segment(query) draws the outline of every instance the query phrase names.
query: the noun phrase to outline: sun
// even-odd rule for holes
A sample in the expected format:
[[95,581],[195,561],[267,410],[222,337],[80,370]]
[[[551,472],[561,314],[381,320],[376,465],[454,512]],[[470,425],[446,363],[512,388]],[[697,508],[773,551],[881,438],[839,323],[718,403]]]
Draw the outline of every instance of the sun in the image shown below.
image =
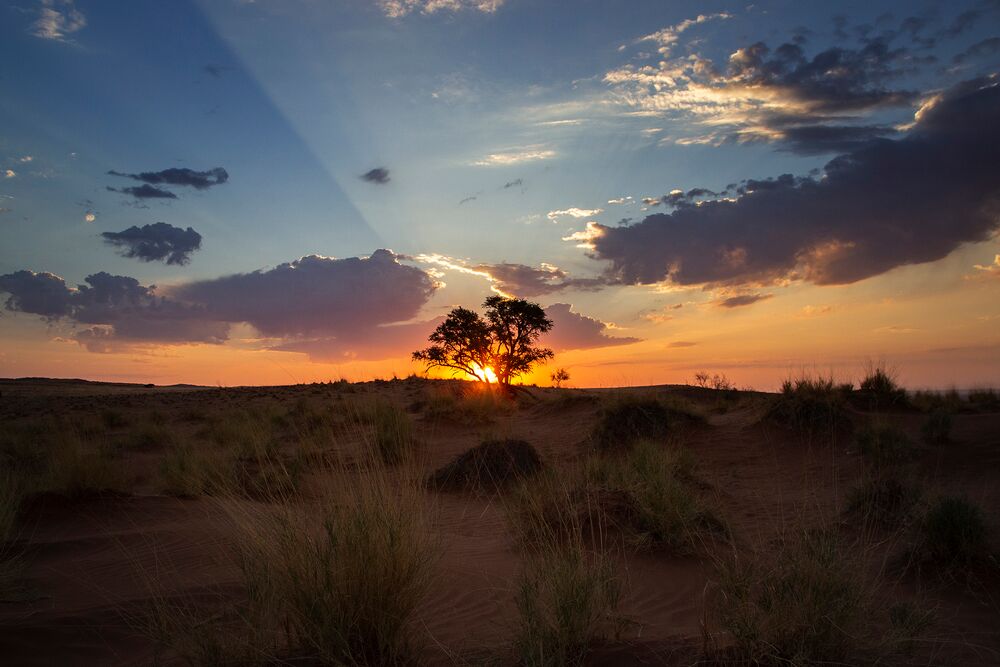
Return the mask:
[[486,381],[490,383],[495,383],[499,381],[492,367],[488,366],[484,367],[474,364],[473,369],[474,373],[470,375],[473,379],[481,381]]

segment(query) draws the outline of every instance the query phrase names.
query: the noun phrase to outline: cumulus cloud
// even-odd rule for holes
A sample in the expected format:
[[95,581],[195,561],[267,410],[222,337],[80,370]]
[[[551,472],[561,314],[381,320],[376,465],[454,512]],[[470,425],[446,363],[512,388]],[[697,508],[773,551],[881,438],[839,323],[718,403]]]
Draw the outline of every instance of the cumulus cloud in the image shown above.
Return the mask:
[[440,11],[458,12],[464,10],[471,10],[486,13],[495,13],[503,4],[505,0],[378,0],[378,5],[385,15],[392,18],[401,18],[415,12],[426,14],[433,14]]
[[591,249],[594,257],[610,261],[610,274],[628,284],[649,284],[666,281],[681,285],[753,285],[794,279],[823,285],[853,283],[899,266],[940,260],[962,244],[987,240],[1000,226],[1000,124],[1000,86],[995,76],[961,83],[937,95],[920,108],[910,131],[899,140],[875,139],[828,162],[818,178],[783,177],[745,182],[738,197],[681,205],[672,212],[651,215],[631,226],[614,228],[590,222],[585,230],[565,237]]
[[854,121],[855,117],[891,107],[903,107],[914,103],[917,93],[890,85],[918,61],[909,48],[893,44],[902,31],[887,31],[878,35],[864,35],[858,47],[836,46],[811,55],[806,53],[802,40],[793,40],[773,48],[760,41],[736,49],[722,65],[692,50],[684,55],[673,55],[680,34],[694,25],[729,15],[708,15],[692,19],[651,34],[639,41],[652,41],[661,45],[656,62],[634,63],[606,72],[603,81],[610,86],[616,102],[630,111],[691,121],[703,130],[697,134],[671,137],[677,144],[718,144],[730,141],[788,141],[787,149],[807,153],[845,150],[845,139],[858,139],[892,132],[892,128]]
[[312,255],[271,269],[176,285],[166,290],[140,284],[133,278],[100,272],[87,277],[84,284],[71,288],[56,274],[21,271],[0,276],[0,291],[9,295],[5,303],[7,310],[38,315],[50,321],[65,321],[76,326],[85,325],[74,337],[93,351],[106,351],[115,346],[140,343],[225,343],[232,323],[249,323],[265,336],[281,338],[285,347],[336,342],[341,350],[386,336],[379,328],[412,319],[438,286],[425,271],[401,264],[392,252],[379,249],[369,257],[337,259]]
[[979,277],[987,277],[995,279],[1000,279],[1000,254],[995,255],[993,263],[989,265],[975,265],[974,269],[979,272],[976,276]]
[[37,19],[31,25],[30,34],[40,38],[61,41],[65,41],[69,35],[78,31],[85,27],[87,23],[85,15],[75,7],[73,0],[42,0]]
[[190,261],[190,254],[200,249],[202,236],[190,227],[184,229],[162,222],[140,226],[133,226],[121,232],[105,232],[101,234],[107,244],[118,247],[122,256],[149,262],[154,261],[163,261],[167,264],[185,265]]
[[154,172],[126,173],[111,170],[106,173],[110,175],[128,178],[152,185],[170,185],[191,187],[198,190],[203,190],[226,183],[230,177],[228,173],[222,166],[203,171],[198,171],[186,168],[170,168]]
[[556,351],[587,349],[631,344],[642,340],[634,337],[615,337],[607,334],[612,330],[612,326],[600,320],[572,311],[572,305],[564,303],[556,303],[545,307],[546,315],[554,322],[551,331],[543,336],[540,342]]
[[119,188],[115,188],[110,186],[105,186],[108,191],[130,195],[137,199],[178,199],[174,193],[147,184],[144,185]]
[[13,170],[8,168],[4,172],[4,177],[7,178],[13,178],[17,176],[17,173]]
[[382,185],[389,183],[390,177],[389,170],[385,166],[372,169],[360,176],[361,179],[371,183]]
[[481,159],[477,160],[472,163],[475,166],[506,166],[523,163],[551,159],[556,156],[556,151],[540,147],[525,147],[496,153],[492,153]]
[[583,209],[575,207],[571,207],[563,210],[556,210],[550,211],[545,215],[551,222],[557,222],[560,218],[567,217],[579,219],[580,218],[592,217],[603,212],[602,208],[588,209]]

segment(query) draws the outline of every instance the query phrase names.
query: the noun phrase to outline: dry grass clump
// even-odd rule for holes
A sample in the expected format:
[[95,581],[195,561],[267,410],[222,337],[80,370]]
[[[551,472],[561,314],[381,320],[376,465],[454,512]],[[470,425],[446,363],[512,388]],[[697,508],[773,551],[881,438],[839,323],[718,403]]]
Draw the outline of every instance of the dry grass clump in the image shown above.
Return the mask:
[[710,598],[706,616],[707,645],[721,646],[720,653],[729,654],[737,664],[762,665],[873,664],[912,650],[918,634],[930,623],[928,614],[910,606],[887,609],[880,599],[878,582],[866,580],[859,544],[847,549],[832,532],[818,531],[783,539],[776,545],[747,554],[738,554],[718,562],[718,591]]
[[906,525],[913,517],[922,495],[921,490],[917,485],[895,476],[877,476],[850,490],[847,500],[847,513],[860,519],[864,524],[893,529]]
[[597,449],[604,451],[615,449],[627,449],[636,441],[643,439],[663,441],[677,432],[680,427],[690,423],[704,421],[704,417],[695,411],[690,405],[678,400],[666,401],[655,397],[630,394],[619,395],[602,409],[591,438]]
[[510,413],[516,409],[516,402],[502,391],[484,387],[472,382],[462,382],[443,386],[433,386],[428,390],[426,399],[416,404],[421,408],[426,419],[434,421],[448,421],[465,425],[491,424],[499,417]]
[[175,595],[153,588],[152,602],[140,627],[154,640],[191,664],[231,665],[258,664],[393,665],[412,663],[416,651],[413,616],[432,583],[432,567],[438,551],[430,534],[427,498],[409,477],[391,476],[381,464],[371,463],[317,490],[317,497],[305,503],[286,497],[272,500],[271,505],[249,504],[235,497],[219,501],[235,533],[234,555],[240,574],[236,591],[220,591],[214,596]]
[[125,471],[121,461],[116,457],[114,448],[106,442],[85,439],[72,431],[67,430],[59,434],[49,451],[47,470],[43,477],[39,490],[47,491],[74,498],[104,492],[126,490],[127,482]]
[[896,465],[913,459],[916,453],[914,445],[908,436],[898,428],[880,421],[874,421],[859,429],[855,436],[858,449],[875,467],[882,467]]
[[515,599],[518,615],[513,649],[517,657],[517,664],[528,666],[545,666],[582,665],[594,642],[620,634],[625,622],[617,610],[625,588],[619,570],[607,552],[587,550],[581,542],[550,541],[543,548],[528,555],[516,584]]
[[920,539],[917,544],[917,554],[930,564],[945,571],[962,570],[986,560],[989,555],[988,532],[982,508],[963,497],[946,496],[940,498],[928,508],[921,525]]
[[981,411],[993,411],[1000,410],[1000,395],[993,388],[978,388],[970,391],[967,397],[968,403],[975,409]]
[[842,427],[851,425],[847,409],[847,399],[851,391],[851,385],[838,385],[832,376],[824,378],[803,375],[798,378],[785,380],[782,385],[781,392],[773,401],[766,414],[766,418],[795,429],[811,436],[826,432],[831,433]]
[[197,447],[190,443],[183,443],[168,450],[161,461],[159,470],[163,491],[169,495],[181,497],[195,497],[210,493],[224,486],[231,461],[221,452]]
[[428,480],[429,487],[441,490],[466,491],[499,491],[542,470],[543,464],[536,450],[527,441],[512,439],[488,440],[456,457],[453,461],[434,472]]
[[354,417],[355,426],[364,435],[363,439],[366,445],[372,448],[378,459],[387,464],[398,464],[410,458],[416,445],[416,441],[413,435],[412,421],[407,413],[392,403],[378,398],[360,407]]
[[518,487],[510,496],[505,506],[509,522],[519,536],[529,542],[538,542],[553,534],[576,538],[576,530],[587,534],[612,528],[634,546],[642,548],[666,548],[683,554],[701,549],[707,537],[725,532],[722,523],[697,492],[692,473],[693,463],[685,452],[642,439],[622,457],[592,456],[576,469],[542,474]]
[[859,384],[856,396],[866,404],[869,409],[885,409],[897,407],[905,407],[908,403],[906,390],[898,384],[896,372],[888,368],[882,363],[869,363],[866,368],[865,375]]

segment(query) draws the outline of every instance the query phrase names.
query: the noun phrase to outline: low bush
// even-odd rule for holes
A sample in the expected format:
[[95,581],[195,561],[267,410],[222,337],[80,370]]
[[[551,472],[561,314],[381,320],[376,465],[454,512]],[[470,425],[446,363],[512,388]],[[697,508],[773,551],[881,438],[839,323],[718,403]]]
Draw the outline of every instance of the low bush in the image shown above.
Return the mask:
[[772,401],[766,413],[766,418],[811,436],[827,433],[832,434],[839,428],[851,425],[847,407],[847,398],[850,394],[850,385],[838,385],[832,377],[813,377],[804,375],[795,379],[787,379],[783,382],[780,393]]
[[604,451],[615,449],[628,449],[636,440],[647,439],[664,441],[684,425],[704,419],[692,409],[677,402],[669,403],[651,396],[626,394],[617,397],[600,411],[598,422],[591,437],[597,449]]
[[488,440],[460,455],[451,462],[434,472],[428,481],[430,487],[442,490],[463,490],[498,491],[539,472],[544,467],[537,452],[529,443],[522,440],[506,439],[508,440]]
[[972,390],[968,393],[967,400],[970,406],[981,411],[993,411],[1000,410],[1000,395],[993,388],[978,388]]
[[912,648],[917,634],[927,623],[914,623],[912,615],[892,612],[879,598],[879,582],[869,583],[859,573],[863,572],[858,548],[848,549],[831,533],[822,530],[782,539],[779,543],[749,554],[739,554],[718,562],[718,593],[710,598],[707,616],[712,627],[723,631],[737,664],[767,665],[874,664]]
[[903,407],[907,405],[907,393],[897,382],[895,372],[886,368],[884,364],[868,364],[865,376],[859,384],[857,395],[865,404],[867,408],[875,410],[897,407]]
[[856,433],[856,444],[860,453],[876,467],[891,466],[911,460],[915,455],[915,448],[909,437],[898,428],[882,422],[874,422],[866,425]]
[[847,514],[860,518],[863,522],[886,528],[896,528],[906,523],[912,517],[921,497],[920,489],[915,485],[893,476],[880,476],[869,480],[849,492],[847,502]]
[[927,511],[923,521],[919,549],[925,558],[938,566],[948,569],[966,567],[986,557],[988,551],[987,530],[983,510],[963,497],[941,497]]

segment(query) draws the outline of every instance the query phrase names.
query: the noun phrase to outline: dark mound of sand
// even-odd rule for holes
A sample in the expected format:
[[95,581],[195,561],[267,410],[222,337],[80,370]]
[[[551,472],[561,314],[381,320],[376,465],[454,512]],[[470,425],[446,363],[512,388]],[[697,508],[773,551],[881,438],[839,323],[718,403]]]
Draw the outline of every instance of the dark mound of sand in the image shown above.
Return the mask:
[[434,472],[428,480],[428,485],[432,488],[451,491],[472,490],[498,490],[540,471],[543,465],[537,452],[531,444],[523,440],[508,439],[504,440],[489,440],[461,454],[451,462]]

